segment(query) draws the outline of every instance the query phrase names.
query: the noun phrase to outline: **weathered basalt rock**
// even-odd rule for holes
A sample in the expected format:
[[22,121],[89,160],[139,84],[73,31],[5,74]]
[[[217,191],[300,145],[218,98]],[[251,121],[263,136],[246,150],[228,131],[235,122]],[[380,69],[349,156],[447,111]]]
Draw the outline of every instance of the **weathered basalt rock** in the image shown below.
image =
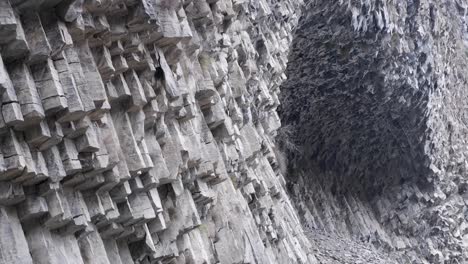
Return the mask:
[[338,1],[317,0],[309,2],[296,33],[287,73],[288,77],[282,88],[282,145],[288,152],[290,159],[290,186],[303,219],[310,227],[371,242],[380,248],[401,253],[400,263],[466,263],[468,259],[466,248],[467,231],[466,212],[466,164],[467,134],[465,100],[467,96],[466,19],[467,5],[465,1]]
[[314,263],[314,258],[295,212],[284,189],[284,180],[274,153],[273,136],[280,125],[277,113],[279,85],[283,80],[289,46],[302,1],[171,0],[0,0],[0,84],[1,104],[0,127],[0,263],[114,264],[145,263]]

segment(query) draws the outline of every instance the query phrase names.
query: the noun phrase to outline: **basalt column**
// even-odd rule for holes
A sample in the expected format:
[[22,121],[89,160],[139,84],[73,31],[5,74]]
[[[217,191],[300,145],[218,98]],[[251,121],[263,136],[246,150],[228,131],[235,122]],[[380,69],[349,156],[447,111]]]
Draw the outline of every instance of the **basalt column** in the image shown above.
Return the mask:
[[466,99],[468,95],[467,82],[467,5],[465,1],[414,0],[406,1],[337,1],[318,0],[309,2],[296,32],[287,70],[288,80],[283,84],[280,98],[282,105],[280,112],[283,126],[277,139],[289,160],[287,181],[304,223],[312,228],[367,241],[384,250],[400,253],[404,263],[464,263],[468,262],[465,244],[467,231],[465,196],[467,181],[468,129]]
[[260,0],[256,1],[232,0],[0,0],[0,264],[138,264],[187,263],[196,264],[219,263],[314,263],[314,257],[294,209],[284,189],[285,182],[274,153],[274,136],[280,125],[277,113],[279,86],[284,79],[288,50],[303,1]]

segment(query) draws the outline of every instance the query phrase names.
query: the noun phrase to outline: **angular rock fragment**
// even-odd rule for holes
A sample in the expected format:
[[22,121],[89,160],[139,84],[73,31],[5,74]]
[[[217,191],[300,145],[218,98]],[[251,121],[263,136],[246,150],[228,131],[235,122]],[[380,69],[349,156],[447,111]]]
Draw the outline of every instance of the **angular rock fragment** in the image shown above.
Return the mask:
[[13,86],[14,86],[18,99],[18,103],[20,104],[21,110],[24,120],[24,125],[29,127],[30,126],[39,123],[45,116],[45,114],[39,94],[29,67],[24,63],[18,62],[20,63],[14,63],[9,65],[9,70]]
[[37,89],[41,99],[46,114],[52,114],[64,109],[68,106],[66,98],[64,93],[63,88],[60,82],[58,73],[53,63],[52,59],[48,59],[46,62],[38,64],[33,65],[31,68]]

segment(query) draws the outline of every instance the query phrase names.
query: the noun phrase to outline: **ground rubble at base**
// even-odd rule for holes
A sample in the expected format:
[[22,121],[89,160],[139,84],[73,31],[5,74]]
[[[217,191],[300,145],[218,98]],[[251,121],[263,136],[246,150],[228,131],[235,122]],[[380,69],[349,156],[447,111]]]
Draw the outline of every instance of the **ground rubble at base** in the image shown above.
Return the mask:
[[327,233],[322,230],[312,229],[306,229],[306,234],[312,243],[313,251],[319,263],[324,264],[393,264],[398,263],[397,260],[398,256],[392,254],[375,248],[369,241],[360,241],[341,236],[331,233]]

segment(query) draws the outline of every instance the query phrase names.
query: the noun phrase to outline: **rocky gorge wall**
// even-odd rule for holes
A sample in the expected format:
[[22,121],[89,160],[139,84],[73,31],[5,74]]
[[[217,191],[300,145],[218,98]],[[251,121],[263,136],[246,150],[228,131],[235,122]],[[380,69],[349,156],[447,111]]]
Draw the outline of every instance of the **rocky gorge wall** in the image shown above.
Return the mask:
[[314,263],[314,257],[284,187],[285,183],[275,155],[273,139],[280,124],[277,112],[279,86],[283,80],[289,46],[302,1],[258,0],[0,0],[0,92],[1,96],[0,141],[0,263],[96,264],[165,263]]
[[462,0],[452,1],[423,0],[393,1],[366,0],[362,1],[338,1],[317,0],[310,1],[299,24],[291,51],[287,73],[288,79],[282,86],[280,115],[283,123],[279,141],[289,160],[288,185],[303,222],[311,228],[371,243],[385,251],[398,253],[397,263],[467,263],[467,162],[468,136],[466,103],[467,93],[467,2]]

